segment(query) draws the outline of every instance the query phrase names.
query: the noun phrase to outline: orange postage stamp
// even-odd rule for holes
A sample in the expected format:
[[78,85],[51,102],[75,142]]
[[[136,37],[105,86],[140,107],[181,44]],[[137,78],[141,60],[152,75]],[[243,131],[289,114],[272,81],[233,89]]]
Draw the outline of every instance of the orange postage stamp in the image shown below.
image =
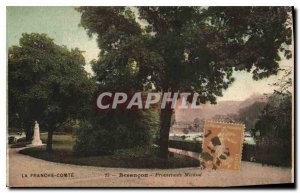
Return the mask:
[[242,148],[244,135],[244,131],[245,125],[243,124],[227,123],[210,121],[206,121],[204,127],[204,136],[202,147],[202,152],[200,160],[201,160],[201,166],[204,168],[220,169],[224,169],[239,170],[240,169],[242,154]]

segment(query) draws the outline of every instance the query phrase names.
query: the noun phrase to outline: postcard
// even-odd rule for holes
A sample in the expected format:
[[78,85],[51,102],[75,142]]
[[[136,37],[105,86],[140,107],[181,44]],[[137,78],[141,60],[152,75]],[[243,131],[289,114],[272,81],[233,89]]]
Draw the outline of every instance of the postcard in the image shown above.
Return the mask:
[[170,6],[166,7],[154,6],[106,6],[52,7],[8,6],[6,10],[7,50],[7,186],[11,188],[30,187],[131,187],[136,188],[173,187],[199,188],[216,187],[252,187],[273,185],[289,187],[295,187],[294,138],[294,79],[294,32],[294,7],[258,7]]

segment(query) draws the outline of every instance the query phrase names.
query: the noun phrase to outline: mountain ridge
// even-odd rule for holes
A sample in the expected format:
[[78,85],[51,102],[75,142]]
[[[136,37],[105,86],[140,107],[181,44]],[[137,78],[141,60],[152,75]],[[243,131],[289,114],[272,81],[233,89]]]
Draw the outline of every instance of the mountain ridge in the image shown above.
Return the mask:
[[246,99],[242,101],[221,101],[214,105],[210,104],[202,104],[200,105],[200,109],[175,109],[175,117],[176,121],[181,122],[192,122],[195,118],[206,119],[210,119],[217,115],[222,115],[237,114],[239,110],[251,105],[256,102],[266,102],[269,95],[253,94],[253,95]]

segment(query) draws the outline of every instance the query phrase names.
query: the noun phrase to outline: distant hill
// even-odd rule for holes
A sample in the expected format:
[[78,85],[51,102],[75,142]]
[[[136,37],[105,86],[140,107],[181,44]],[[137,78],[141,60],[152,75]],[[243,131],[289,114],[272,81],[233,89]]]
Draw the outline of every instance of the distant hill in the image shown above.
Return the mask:
[[236,114],[241,109],[251,105],[257,101],[264,102],[266,102],[268,96],[267,95],[263,95],[255,94],[243,101],[221,101],[214,105],[210,104],[203,104],[201,108],[199,109],[176,109],[175,112],[176,121],[181,122],[181,121],[186,122],[192,122],[195,118],[206,119],[210,119],[214,117],[216,115],[221,115]]

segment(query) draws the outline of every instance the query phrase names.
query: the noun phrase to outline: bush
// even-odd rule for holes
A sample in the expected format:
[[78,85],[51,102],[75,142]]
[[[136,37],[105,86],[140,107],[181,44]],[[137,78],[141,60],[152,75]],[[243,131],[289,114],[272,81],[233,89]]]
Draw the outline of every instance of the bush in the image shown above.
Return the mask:
[[74,148],[74,152],[79,155],[97,155],[112,154],[115,150],[122,149],[131,148],[139,146],[150,146],[153,141],[152,137],[154,133],[158,130],[159,122],[158,124],[159,116],[158,111],[154,109],[150,109],[152,110],[144,111],[143,110],[126,112],[116,110],[104,113],[97,116],[92,119],[81,121],[79,128],[77,131],[77,139]]
[[84,156],[91,155],[97,155],[101,154],[103,155],[108,154],[112,154],[114,149],[114,148],[112,144],[110,135],[109,131],[104,129],[100,125],[96,127],[93,125],[88,121],[82,121],[80,124],[80,129],[77,130],[77,138],[75,142],[74,148],[74,152],[75,154]]
[[202,143],[200,142],[185,141],[181,141],[171,140],[169,142],[169,147],[177,149],[181,149],[182,150],[195,152],[200,153],[202,152]]
[[266,145],[258,144],[258,146],[256,154],[257,156],[255,157],[257,162],[259,162],[263,164],[279,166],[290,167],[291,165],[291,152],[290,147],[286,147],[286,145],[282,143],[283,144],[275,143],[274,143]]
[[242,160],[244,161],[248,161],[255,162],[257,161],[256,157],[257,159],[257,151],[258,153],[257,145],[253,145],[245,144],[244,142],[243,146],[242,155]]

